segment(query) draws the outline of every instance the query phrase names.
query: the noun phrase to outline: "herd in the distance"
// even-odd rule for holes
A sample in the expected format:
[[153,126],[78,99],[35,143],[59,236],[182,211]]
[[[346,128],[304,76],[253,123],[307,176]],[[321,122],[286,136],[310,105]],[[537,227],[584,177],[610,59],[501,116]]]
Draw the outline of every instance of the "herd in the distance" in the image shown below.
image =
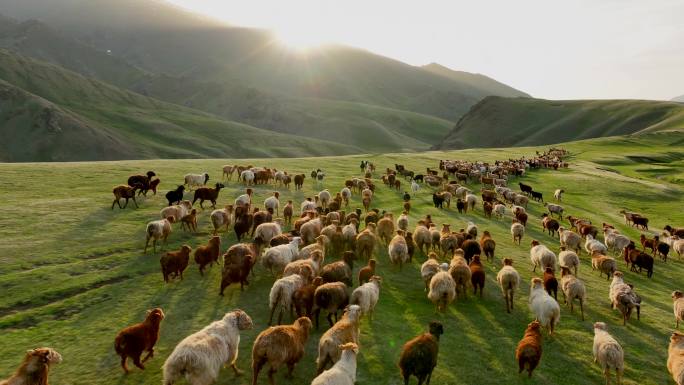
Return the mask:
[[[554,203],[544,201],[543,194],[521,180],[527,172],[540,168],[560,170],[568,167],[565,150],[555,148],[530,158],[510,159],[492,163],[442,160],[437,171],[429,168],[421,175],[398,163],[378,175],[375,164],[363,160],[360,165],[362,176],[349,178],[336,194],[325,188],[296,207],[291,199],[281,206],[279,190],[266,197],[261,208],[256,202],[256,189],[272,186],[301,189],[307,176],[264,167],[224,166],[221,181],[208,188],[209,173],[186,174],[182,185],[164,194],[169,204],[160,211],[161,219],[150,221],[145,228],[145,254],[150,244],[156,254],[158,241],[164,247],[177,222],[181,230],[196,233],[205,200],[212,203],[209,219],[214,235],[203,245],[164,252],[160,259],[163,281],[182,280],[192,255],[201,275],[215,263],[221,266],[220,295],[232,284],[249,285],[250,275],[272,274],[274,281],[269,294],[270,326],[276,318],[278,326],[267,328],[257,335],[252,348],[252,384],[256,384],[260,373],[267,363],[269,382],[274,385],[274,373],[286,366],[290,378],[297,363],[302,359],[312,328],[320,329],[319,314],[325,312],[328,328],[318,341],[317,370],[311,384],[355,384],[361,319],[365,318],[372,322],[382,285],[380,248],[387,248],[387,261],[403,274],[402,265],[412,262],[414,255],[427,257],[420,267],[421,280],[416,279],[416,290],[423,288],[438,312],[443,312],[472,286],[474,295],[482,298],[487,264],[501,266],[496,278],[506,303],[505,312],[512,313],[515,295],[522,283],[512,258],[495,259],[496,243],[491,233],[470,222],[455,232],[445,223],[439,229],[428,214],[410,230],[411,196],[429,188],[435,208],[450,210],[453,199],[458,213],[478,210],[478,201],[485,219],[502,221],[508,211],[513,216],[510,229],[513,245],[521,245],[528,225],[528,205],[538,201],[546,210],[541,219],[541,229],[561,245],[558,255],[539,240],[531,240],[530,258],[534,272],[541,274],[530,282],[529,306],[535,318],[527,326],[515,352],[519,370],[531,376],[543,356],[542,328],[552,336],[559,324],[561,310],[557,296],[559,289],[572,314],[577,303],[582,321],[589,293],[577,273],[583,248],[591,259],[592,269],[612,280],[607,289],[611,306],[620,312],[624,326],[634,312],[640,317],[642,299],[633,285],[626,283],[614,255],[620,254],[631,271],[652,277],[657,256],[665,263],[671,250],[684,255],[684,229],[665,225],[663,235],[650,238],[643,233],[638,241],[642,247],[608,223],[597,226],[587,219],[564,215],[562,187],[553,192]],[[254,328],[252,318],[242,310],[235,310],[179,342],[163,364],[163,384],[170,385],[184,377],[192,385],[214,383],[222,366],[231,366],[236,376],[243,373],[236,366],[241,332]],[[128,374],[127,359],[143,370],[143,363],[154,357],[154,350],[165,315],[160,307],[149,311],[144,321],[121,330],[115,337],[115,352],[120,356],[122,369]],[[432,321],[427,332],[409,340],[397,354],[400,373],[406,385],[412,375],[427,385],[438,361],[439,341],[445,330],[440,322]],[[624,369],[624,353],[620,344],[609,332],[605,322],[595,322],[593,356],[609,384],[614,370],[619,385]],[[60,354],[50,348],[30,349],[14,375],[0,385],[47,384],[49,367],[62,360]],[[122,207],[151,191],[155,196],[161,179],[151,170],[113,188],[114,204]],[[411,194],[404,192],[400,215],[373,207],[376,182],[401,192],[403,182],[410,186]],[[684,385],[684,335],[676,331],[671,336],[667,366],[677,385]],[[216,208],[220,193],[236,172],[246,192],[222,208]],[[649,219],[643,215],[622,210],[626,223],[648,231]],[[675,290],[672,295],[677,330],[684,315],[684,293]],[[220,231],[228,233],[232,226],[238,241],[223,252]],[[327,174],[318,168],[309,174],[316,188],[322,185]],[[364,208],[348,209],[355,196]],[[280,325],[287,315],[294,319],[292,324]],[[481,184],[479,197],[469,186]],[[520,193],[508,187],[515,178]],[[355,262],[361,261],[363,266],[354,274]],[[184,199],[188,190],[192,192],[192,201]],[[255,272],[257,263],[264,268]]]

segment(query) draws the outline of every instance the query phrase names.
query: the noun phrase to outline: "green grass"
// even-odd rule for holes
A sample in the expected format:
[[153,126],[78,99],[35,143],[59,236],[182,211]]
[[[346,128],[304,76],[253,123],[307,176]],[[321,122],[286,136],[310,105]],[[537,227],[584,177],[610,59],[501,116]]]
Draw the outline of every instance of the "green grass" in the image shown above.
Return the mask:
[[527,98],[511,98],[489,97],[484,99],[463,116],[441,144],[434,147],[442,150],[478,147],[502,147],[552,144],[584,139],[659,131],[684,129],[684,105],[672,102],[633,100],[547,100]]
[[[416,171],[436,166],[439,159],[489,160],[532,155],[537,148],[518,148],[300,159],[192,160],[165,160],[70,163],[0,164],[4,184],[0,230],[0,347],[0,379],[12,372],[26,349],[51,345],[63,354],[64,362],[54,368],[51,378],[54,384],[149,384],[161,382],[161,364],[180,340],[234,308],[243,308],[254,320],[254,330],[243,332],[238,367],[249,369],[251,344],[258,333],[267,327],[267,296],[274,279],[260,265],[245,292],[232,285],[223,298],[217,295],[221,269],[214,266],[203,279],[191,263],[183,280],[164,285],[157,255],[142,255],[145,223],[156,218],[165,201],[162,195],[182,180],[182,174],[207,170],[214,179],[224,164],[253,164],[306,173],[318,166],[329,173],[322,186],[337,192],[345,179],[359,174],[358,162],[370,158],[381,170],[399,162]],[[437,223],[451,223],[456,230],[470,220],[492,233],[497,243],[496,264],[486,263],[487,279],[484,298],[459,301],[450,306],[446,314],[436,314],[423,291],[419,270],[425,257],[419,254],[402,272],[389,264],[385,247],[375,252],[384,281],[374,322],[361,321],[361,351],[358,361],[358,384],[400,384],[396,363],[402,344],[423,330],[431,319],[443,321],[445,328],[433,384],[470,384],[476,378],[486,384],[601,384],[601,370],[592,363],[592,321],[605,321],[626,352],[625,384],[656,385],[672,383],[665,367],[668,338],[674,327],[670,291],[680,288],[684,265],[676,256],[666,263],[657,260],[653,278],[626,271],[626,280],[633,283],[643,298],[642,318],[622,327],[619,313],[608,308],[608,282],[592,270],[585,252],[578,276],[587,284],[589,296],[584,323],[564,306],[557,335],[551,339],[545,336],[542,362],[531,380],[517,375],[514,349],[532,315],[527,306],[531,269],[528,244],[534,237],[557,251],[559,242],[540,232],[541,204],[530,203],[530,219],[522,247],[512,244],[509,233],[510,215],[503,221],[484,219],[480,204],[474,213],[463,215],[431,207],[430,189],[425,187],[412,197],[411,229],[422,216],[430,213]],[[640,232],[625,225],[618,211],[624,208],[649,215],[654,233],[667,224],[684,225],[681,209],[682,185],[642,170],[646,164],[634,161],[634,156],[658,160],[658,166],[680,169],[682,148],[683,133],[656,133],[637,138],[616,138],[569,143],[565,147],[571,152],[569,169],[531,171],[523,180],[550,199],[554,189],[564,187],[566,214],[589,217],[594,223],[610,222],[634,239]],[[159,305],[166,311],[155,356],[144,370],[123,376],[112,346],[117,330],[143,319],[146,310]],[[148,169],[156,170],[162,181],[160,195],[141,200],[139,209],[111,210],[111,186]],[[512,257],[523,278],[523,286],[517,294],[513,313],[508,315],[494,279],[503,257]],[[304,357],[295,370],[295,380],[288,381],[278,372],[278,384],[307,384],[314,377],[317,342],[323,330],[312,333]],[[210,228],[207,209],[201,213],[199,234],[182,233],[175,226],[168,248],[173,250],[186,243],[194,247],[208,240]],[[399,213],[401,206],[400,193],[386,188],[380,184],[372,206]],[[308,177],[303,192],[281,190],[281,202],[291,199],[298,203],[320,189]],[[233,181],[221,192],[220,205],[232,201],[244,188]],[[250,373],[236,381],[231,370],[222,370],[217,384],[249,384]],[[257,187],[256,202],[261,203],[273,187]],[[235,242],[234,234],[222,234],[222,251]],[[360,206],[359,196],[354,196],[351,208]],[[258,383],[267,384],[265,372]]]

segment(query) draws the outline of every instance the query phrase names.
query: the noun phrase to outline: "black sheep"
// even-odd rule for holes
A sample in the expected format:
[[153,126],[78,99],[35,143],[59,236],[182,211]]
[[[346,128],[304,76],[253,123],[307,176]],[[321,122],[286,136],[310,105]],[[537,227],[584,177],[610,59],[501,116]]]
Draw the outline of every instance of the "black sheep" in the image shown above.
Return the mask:
[[537,201],[543,202],[543,196],[541,192],[531,191],[530,194],[531,194],[531,198]]
[[174,204],[178,204],[182,199],[183,201],[183,195],[185,188],[183,185],[179,185],[176,190],[173,190],[166,193],[165,196],[168,202],[168,206],[170,206]]
[[441,194],[433,193],[433,197],[432,195],[434,206],[437,208],[443,208],[443,204],[445,200],[445,199]]
[[418,336],[408,342],[403,346],[398,366],[404,379],[405,385],[408,385],[410,376],[417,376],[419,385],[425,382],[430,383],[431,375],[437,363],[439,347],[439,339],[443,332],[443,325],[435,320],[429,323],[429,332]]
[[463,213],[464,209],[467,213],[467,208],[465,202],[461,199],[459,198],[458,197],[456,206],[459,213]]

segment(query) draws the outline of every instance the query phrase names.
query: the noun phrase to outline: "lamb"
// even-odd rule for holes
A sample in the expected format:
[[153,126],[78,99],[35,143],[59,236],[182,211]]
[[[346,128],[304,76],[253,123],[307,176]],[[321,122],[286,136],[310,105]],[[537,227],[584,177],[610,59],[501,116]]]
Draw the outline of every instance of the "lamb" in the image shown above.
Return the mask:
[[382,278],[374,275],[370,278],[369,282],[357,287],[352,293],[350,301],[350,304],[360,306],[362,315],[368,315],[370,320],[372,321],[375,307],[379,299],[380,287],[382,282]]
[[558,256],[559,260],[559,265],[562,269],[562,267],[566,267],[569,269],[574,269],[574,275],[577,276],[578,268],[580,264],[580,260],[576,253],[572,251],[566,250],[564,246],[561,246],[561,251]]
[[561,267],[561,288],[564,298],[564,303],[570,303],[571,312],[573,312],[574,308],[573,304],[575,299],[579,299],[582,320],[584,321],[583,305],[586,300],[586,289],[584,283],[573,275],[568,267]]
[[529,378],[534,370],[538,365],[541,359],[542,353],[542,341],[541,326],[540,321],[536,320],[527,325],[524,336],[518,344],[516,350],[516,359],[518,360],[519,370],[519,375],[523,370],[527,369]]
[[469,265],[471,272],[471,281],[473,288],[473,295],[477,295],[478,287],[480,292],[480,299],[483,295],[483,290],[485,283],[485,272],[482,264],[479,255],[475,255]]
[[346,343],[351,343],[358,344],[359,338],[359,321],[363,311],[359,305],[350,305],[345,311],[341,319],[337,322],[321,336],[318,346],[318,356],[316,360],[317,366],[317,375],[321,374],[326,368],[328,364],[333,365],[339,361],[341,353],[339,346]]
[[278,215],[279,215],[279,206],[280,204],[279,199],[280,193],[276,191],[275,191],[271,197],[266,198],[264,202],[264,206],[267,210],[270,209]]
[[600,278],[605,272],[608,280],[612,277],[614,272],[616,272],[617,266],[615,259],[611,257],[606,256],[597,252],[592,254],[592,270],[599,270],[600,274]]
[[353,272],[353,268],[354,252],[348,251],[343,254],[343,260],[334,262],[322,267],[320,275],[325,283],[332,282],[343,282],[349,287],[353,286],[353,280],[352,276]]
[[441,264],[439,263],[437,254],[433,252],[429,252],[428,258],[421,266],[421,277],[425,285],[425,291],[427,292],[429,289],[429,285],[433,276],[441,270]]
[[676,331],[671,335],[668,351],[668,355],[667,366],[669,371],[677,385],[684,385],[684,334]]
[[160,210],[160,218],[163,219],[168,217],[173,216],[175,220],[179,220],[188,214],[192,208],[192,203],[187,200],[183,200],[177,205],[166,207]]
[[276,271],[279,275],[283,271],[286,265],[297,258],[299,254],[299,245],[301,242],[301,237],[294,237],[289,244],[272,247],[266,250],[262,258],[262,263],[264,267],[270,270],[272,274]]
[[482,251],[485,255],[488,261],[494,261],[494,255],[496,246],[496,242],[491,238],[491,234],[486,229],[480,239],[480,244]]
[[[132,199],[137,209],[138,207],[136,199],[136,190],[139,186],[134,186],[132,187],[128,185],[118,185],[113,188],[114,199],[111,207],[112,211],[116,203],[120,209],[126,209],[129,199]],[[125,203],[123,207],[119,204],[121,199],[126,199]]]
[[676,322],[676,329],[679,329],[679,322],[684,320],[684,293],[678,290],[672,292],[671,297],[673,300],[673,310]]
[[183,199],[183,195],[185,188],[183,185],[179,185],[175,190],[168,191],[165,195],[165,199],[166,198],[168,202],[168,206],[172,206],[174,204],[179,204]]
[[[155,308],[147,311],[147,315],[144,321],[122,329],[116,336],[114,344],[116,353],[121,357],[121,365],[125,373],[130,373],[127,364],[127,358],[130,357],[136,366],[144,370],[143,363],[154,356],[154,347],[159,337],[160,322],[166,317],[161,308]],[[142,360],[140,359],[143,352],[148,352]]]
[[376,260],[371,258],[368,262],[368,264],[359,270],[358,275],[358,281],[360,286],[369,281],[371,277],[375,275]]
[[183,230],[187,228],[187,231],[197,232],[197,210],[193,208],[190,213],[181,218],[180,223],[181,221],[181,230]]
[[218,235],[218,230],[224,227],[227,232],[231,223],[231,219],[233,212],[233,205],[226,205],[223,209],[219,209],[213,210],[210,216],[211,221],[214,229],[213,235]]
[[156,253],[156,244],[159,239],[163,240],[165,246],[167,239],[172,230],[171,225],[175,220],[174,216],[170,216],[164,219],[149,222],[146,227],[146,241],[144,249],[145,255],[150,239],[154,240],[153,241],[153,252]]
[[253,244],[243,244],[233,244],[223,256],[224,262],[222,272],[219,295],[223,296],[224,291],[230,284],[240,282],[242,292],[244,289],[244,285],[249,283],[247,278],[255,263],[257,255],[256,248]]
[[431,280],[429,287],[428,298],[432,303],[436,305],[436,311],[445,312],[447,306],[454,301],[456,294],[456,284],[448,271],[448,266],[445,262],[442,266],[442,270],[434,275]]
[[544,245],[541,245],[538,241],[534,240],[531,243],[530,258],[532,262],[534,267],[533,272],[535,272],[538,266],[544,269],[550,267],[554,272],[556,269],[556,255]]
[[318,287],[315,292],[314,297],[315,310],[314,313],[316,326],[317,330],[319,326],[319,317],[321,310],[325,310],[328,314],[326,318],[332,328],[333,324],[333,314],[336,322],[337,320],[337,312],[340,310],[345,308],[349,303],[349,294],[347,291],[347,286],[341,282],[332,282],[330,283],[326,283]]
[[204,174],[186,174],[184,177],[184,184],[188,186],[189,190],[190,189],[195,186],[202,186],[206,184],[209,179],[209,175],[206,173],[202,173]]
[[506,302],[506,310],[509,314],[513,308],[513,304],[514,294],[520,284],[520,275],[512,265],[513,264],[513,260],[509,258],[505,258],[503,262],[504,265],[498,273],[496,278],[502,290],[503,295]]
[[563,215],[564,209],[562,206],[545,202],[544,205],[547,209],[548,210],[550,215],[557,214],[561,220],[563,219]]
[[581,236],[571,230],[567,230],[563,227],[561,225],[558,229],[560,243],[561,247],[565,247],[567,249],[571,250],[575,250],[576,253],[580,253],[581,249]]
[[225,365],[230,365],[237,376],[242,373],[236,366],[241,331],[252,329],[253,323],[251,317],[241,310],[235,310],[225,314],[221,320],[213,322],[199,331],[188,336],[178,343],[163,365],[163,385],[172,385],[184,376],[189,383],[195,385],[204,384],[208,385],[217,380],[220,369]]
[[585,249],[590,255],[596,252],[603,254],[607,253],[607,248],[604,244],[597,240],[590,234],[589,233],[586,237],[585,245]]
[[12,376],[5,380],[0,380],[0,385],[49,385],[49,370],[52,365],[62,362],[62,357],[55,349],[44,347],[30,350],[27,351],[21,364]]
[[560,308],[558,304],[543,288],[543,281],[539,278],[533,278],[531,281],[531,285],[529,301],[530,308],[535,315],[540,324],[548,330],[550,335],[553,335],[554,330],[560,319]]
[[519,245],[520,245],[525,232],[525,226],[520,223],[514,220],[514,221],[511,226],[510,232],[511,232],[513,238],[513,242]]
[[207,265],[213,266],[214,262],[218,264],[218,257],[219,259],[221,241],[219,236],[212,236],[209,240],[208,245],[201,245],[197,247],[194,254],[194,258],[195,262],[199,265],[199,272],[203,277],[204,269]]
[[637,312],[637,318],[640,319],[640,307],[641,299],[634,291],[632,287],[623,281],[623,274],[617,270],[613,275],[613,280],[610,285],[609,298],[611,300],[612,308],[620,310],[623,316],[623,325],[626,325],[626,322],[630,317],[634,308]]
[[429,323],[429,332],[418,336],[408,341],[403,347],[398,365],[400,369],[405,385],[408,385],[411,375],[418,377],[418,383],[421,384],[426,380],[429,385],[432,373],[437,363],[439,344],[439,339],[443,332],[443,325],[435,320]]
[[215,188],[201,187],[195,190],[193,199],[192,204],[194,204],[199,198],[200,202],[200,206],[203,210],[203,202],[208,199],[212,204],[212,208],[215,208],[216,202],[221,189],[225,188],[225,185],[219,183],[215,183]]
[[300,275],[296,274],[281,278],[274,282],[269,295],[269,301],[270,315],[268,325],[272,325],[273,318],[274,314],[278,313],[278,320],[277,324],[280,325],[282,321],[283,314],[293,308],[292,299],[294,292],[299,289],[304,285],[304,281]]
[[353,385],[356,381],[356,356],[358,353],[358,345],[354,343],[340,344],[338,348],[342,351],[340,360],[331,368],[317,376],[312,382],[311,385]]
[[[187,268],[189,260],[190,252],[193,250],[187,245],[183,245],[179,251],[168,252],[160,258],[160,263],[164,280],[167,284],[171,278],[180,276],[181,281],[183,278],[183,271]],[[174,277],[170,277],[172,273]]]
[[393,264],[399,264],[399,269],[402,270],[404,262],[405,263],[409,261],[408,247],[404,235],[403,231],[399,230],[389,243],[388,248],[388,252],[390,260]]
[[561,202],[562,200],[562,195],[565,191],[562,189],[556,189],[554,192],[554,197],[556,201]]
[[602,322],[596,322],[594,325],[594,335],[593,349],[594,363],[598,362],[603,370],[606,381],[606,384],[610,384],[610,369],[616,369],[616,378],[617,384],[621,384],[624,367],[624,351],[620,344],[608,333],[606,324]]

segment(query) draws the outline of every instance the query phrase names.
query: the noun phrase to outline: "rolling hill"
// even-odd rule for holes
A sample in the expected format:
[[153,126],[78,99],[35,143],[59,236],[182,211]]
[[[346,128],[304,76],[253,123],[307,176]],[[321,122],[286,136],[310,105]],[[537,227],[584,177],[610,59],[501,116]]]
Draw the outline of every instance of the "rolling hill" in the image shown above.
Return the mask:
[[0,117],[0,133],[5,137],[12,135],[11,143],[4,146],[0,157],[1,161],[54,161],[108,159],[236,157],[314,155],[362,152],[359,148],[343,144],[292,135],[285,135],[226,120],[216,116],[136,94],[55,66],[0,50],[0,77],[3,93]]
[[487,97],[471,108],[469,112],[462,117],[442,142],[432,149],[456,149],[476,147],[518,146],[550,144],[583,139],[675,129],[684,129],[684,106],[678,103],[634,100],[593,100],[559,101],[525,98],[513,98]]
[[677,102],[684,103],[684,95],[682,95],[677,97],[676,97],[671,100],[672,101]]

